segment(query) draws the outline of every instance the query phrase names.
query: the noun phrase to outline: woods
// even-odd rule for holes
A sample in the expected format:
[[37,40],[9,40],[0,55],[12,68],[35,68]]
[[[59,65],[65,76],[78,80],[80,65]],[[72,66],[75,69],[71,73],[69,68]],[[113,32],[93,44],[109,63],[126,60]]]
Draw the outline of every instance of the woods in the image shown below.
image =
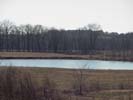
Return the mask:
[[132,46],[133,40],[133,34],[132,32],[128,33],[118,33],[112,32],[114,33],[103,32],[99,27],[94,25],[85,27],[75,30],[60,30],[52,28],[50,29],[46,28],[41,25],[32,25],[26,24],[28,25],[23,25],[17,26],[8,21],[2,21],[4,22],[0,22],[0,51],[19,51],[38,52],[48,52],[69,53],[88,54],[92,54],[97,52],[98,51],[107,51],[112,52],[117,54],[118,53],[124,55],[128,54],[128,53],[132,52],[133,48],[133,44]]

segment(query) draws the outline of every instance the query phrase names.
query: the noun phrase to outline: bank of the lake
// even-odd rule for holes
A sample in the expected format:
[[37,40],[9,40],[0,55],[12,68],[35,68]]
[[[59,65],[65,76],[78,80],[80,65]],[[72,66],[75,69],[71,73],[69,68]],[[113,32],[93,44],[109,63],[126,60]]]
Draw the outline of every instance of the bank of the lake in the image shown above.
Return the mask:
[[38,52],[0,52],[0,59],[78,59],[93,60],[103,60],[118,61],[129,61],[133,62],[133,60],[132,51],[130,55],[131,56],[125,56],[127,55],[123,56],[120,56],[116,54],[117,55],[113,55],[109,53],[104,53],[90,54],[92,55],[86,54],[70,54],[58,53],[54,53]]

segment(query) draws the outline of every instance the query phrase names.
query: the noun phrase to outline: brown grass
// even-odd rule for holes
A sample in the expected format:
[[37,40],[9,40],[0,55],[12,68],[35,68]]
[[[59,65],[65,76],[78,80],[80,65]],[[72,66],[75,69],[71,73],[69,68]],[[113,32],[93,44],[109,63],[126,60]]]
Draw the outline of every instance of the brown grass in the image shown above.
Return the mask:
[[[30,73],[31,75],[31,79],[35,81],[37,85],[37,87],[42,87],[46,78],[49,77],[50,80],[56,84],[56,87],[59,92],[60,93],[67,98],[67,100],[106,100],[131,100],[133,99],[133,71],[127,70],[124,71],[122,70],[84,70],[84,77],[86,78],[89,89],[92,89],[86,94],[81,96],[79,95],[74,95],[72,85],[74,81],[74,77],[73,74],[78,70],[72,69],[66,69],[48,68],[34,68],[18,67],[17,69],[21,70],[21,71]],[[5,69],[5,67],[1,67],[0,70]],[[95,87],[99,87],[98,89]],[[132,99],[130,99],[131,97]]]
[[35,59],[91,59],[106,60],[120,60],[129,61],[133,61],[132,51],[128,53],[125,57],[124,55],[124,58],[118,54],[116,52],[114,56],[111,52],[105,52],[101,51],[103,52],[99,52],[97,53],[92,55],[86,54],[87,55],[77,54],[73,54],[75,53],[71,54],[57,53],[38,52],[0,52],[0,59],[11,59],[11,58],[15,59],[19,58],[20,59],[30,59],[28,58]]

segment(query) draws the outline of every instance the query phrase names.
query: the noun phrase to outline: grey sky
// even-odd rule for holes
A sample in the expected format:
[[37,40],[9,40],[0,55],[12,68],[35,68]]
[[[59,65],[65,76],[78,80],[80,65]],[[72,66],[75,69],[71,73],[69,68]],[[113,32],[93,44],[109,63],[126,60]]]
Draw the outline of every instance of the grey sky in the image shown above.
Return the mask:
[[97,23],[101,25],[103,30],[106,31],[126,32],[133,31],[133,0],[0,0],[0,21],[7,19],[14,22],[18,25],[19,24],[41,24],[45,26],[52,27],[70,29],[75,29],[81,27],[90,23]]

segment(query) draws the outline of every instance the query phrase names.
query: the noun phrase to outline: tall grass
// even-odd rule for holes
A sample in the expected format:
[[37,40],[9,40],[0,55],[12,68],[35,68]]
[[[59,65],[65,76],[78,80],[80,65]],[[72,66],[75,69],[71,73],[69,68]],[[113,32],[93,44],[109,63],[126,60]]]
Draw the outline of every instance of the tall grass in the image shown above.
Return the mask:
[[29,73],[25,73],[21,71],[16,68],[8,67],[10,68],[2,69],[0,72],[0,100],[38,100],[37,97],[35,88],[34,84],[31,79],[31,77]]
[[[98,79],[94,81],[90,80],[88,82],[88,71],[84,70],[78,70],[71,74],[74,74],[74,77],[70,77],[74,80],[72,81],[68,80],[71,86],[71,88],[68,88],[68,91],[62,89],[61,91],[59,87],[58,86],[58,81],[53,78],[48,76],[49,75],[53,74],[51,73],[49,73],[43,77],[41,77],[45,80],[42,82],[41,81],[41,85],[38,85],[38,79],[34,80],[36,78],[33,78],[33,71],[29,72],[25,70],[21,70],[21,68],[10,67],[6,68],[1,68],[0,71],[0,100],[132,100],[133,98],[133,93],[132,89],[128,83],[130,83],[130,80],[128,80],[127,84],[124,84],[123,81],[117,81],[119,80],[115,79],[114,83],[109,83],[103,84],[104,82],[97,78]],[[125,90],[129,90],[128,92],[124,92]],[[64,81],[61,78],[60,82]],[[109,86],[112,85],[115,84],[115,86]],[[65,88],[65,83],[64,86]]]

